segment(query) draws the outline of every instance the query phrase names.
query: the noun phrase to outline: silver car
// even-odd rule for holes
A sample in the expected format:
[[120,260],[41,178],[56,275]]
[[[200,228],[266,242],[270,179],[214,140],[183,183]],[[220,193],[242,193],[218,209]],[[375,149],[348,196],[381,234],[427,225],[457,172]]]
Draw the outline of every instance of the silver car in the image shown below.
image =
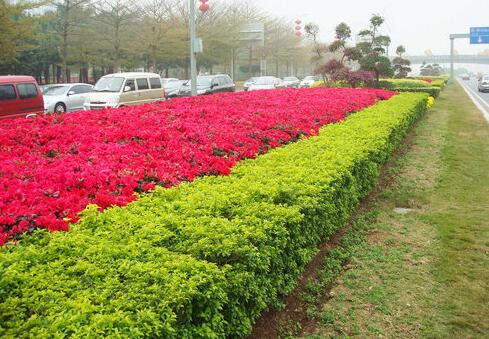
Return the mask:
[[45,113],[61,113],[82,110],[85,100],[90,92],[92,92],[93,86],[89,84],[79,83],[74,83],[72,84],[58,84],[48,87],[43,94]]
[[481,80],[479,82],[478,87],[478,91],[481,92],[488,92],[489,90],[489,76],[483,76]]
[[186,83],[189,81],[187,80],[173,80],[169,82],[167,82],[165,86],[164,84],[165,93],[165,97],[168,98],[173,98],[177,96],[181,87]]
[[300,82],[301,82],[297,77],[293,77],[294,76],[290,77],[285,77],[283,80],[287,88],[297,88],[300,86]]

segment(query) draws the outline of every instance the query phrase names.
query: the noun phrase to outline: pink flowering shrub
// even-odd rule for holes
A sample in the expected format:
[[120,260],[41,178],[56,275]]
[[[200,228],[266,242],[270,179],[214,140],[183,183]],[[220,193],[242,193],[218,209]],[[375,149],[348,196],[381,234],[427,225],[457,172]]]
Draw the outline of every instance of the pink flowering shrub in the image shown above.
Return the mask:
[[331,89],[316,88],[309,90],[297,90],[293,89],[222,94],[195,98],[186,98],[127,108],[80,112],[62,115],[48,115],[30,119],[5,120],[0,122],[0,245],[38,227],[46,228],[51,231],[68,230],[68,222],[76,222],[79,214],[88,204],[93,203],[103,209],[113,205],[123,206],[137,199],[135,192],[144,192],[152,189],[157,185],[168,187],[205,175],[229,175],[232,166],[240,159],[254,157],[268,150],[297,140],[301,137],[317,134],[322,125],[343,120],[346,115],[394,96],[393,92],[379,90]]

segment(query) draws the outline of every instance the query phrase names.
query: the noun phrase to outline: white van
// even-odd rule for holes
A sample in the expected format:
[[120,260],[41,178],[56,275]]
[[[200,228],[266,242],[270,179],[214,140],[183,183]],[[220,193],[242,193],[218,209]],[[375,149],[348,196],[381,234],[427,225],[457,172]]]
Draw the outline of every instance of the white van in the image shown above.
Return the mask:
[[108,107],[124,107],[153,102],[165,99],[164,91],[160,76],[154,73],[148,73],[131,72],[127,73],[119,73],[107,75],[100,78],[91,92],[87,97],[83,106],[85,110],[89,110],[100,109]]

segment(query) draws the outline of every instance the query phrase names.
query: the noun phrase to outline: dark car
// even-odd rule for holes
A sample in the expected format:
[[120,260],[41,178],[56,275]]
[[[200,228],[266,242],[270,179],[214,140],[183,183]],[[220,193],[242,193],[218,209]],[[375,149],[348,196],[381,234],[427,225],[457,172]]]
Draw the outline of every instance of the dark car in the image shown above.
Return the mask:
[[0,76],[0,119],[6,118],[23,117],[44,113],[44,103],[42,93],[35,79],[30,76]]
[[[212,94],[220,92],[235,92],[235,85],[232,79],[227,75],[207,75],[203,76],[197,76],[197,95],[205,95]],[[187,81],[179,90],[178,95],[180,97],[191,96],[191,81]]]

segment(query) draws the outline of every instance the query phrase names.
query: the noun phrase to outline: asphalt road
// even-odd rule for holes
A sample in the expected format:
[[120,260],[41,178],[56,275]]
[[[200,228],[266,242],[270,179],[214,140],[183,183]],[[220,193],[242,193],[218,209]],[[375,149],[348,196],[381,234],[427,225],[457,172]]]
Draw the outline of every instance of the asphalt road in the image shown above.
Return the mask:
[[487,121],[489,122],[489,93],[482,93],[478,92],[478,84],[477,80],[473,80],[467,81],[459,80],[459,82],[465,89],[467,93],[478,107],[484,115]]

